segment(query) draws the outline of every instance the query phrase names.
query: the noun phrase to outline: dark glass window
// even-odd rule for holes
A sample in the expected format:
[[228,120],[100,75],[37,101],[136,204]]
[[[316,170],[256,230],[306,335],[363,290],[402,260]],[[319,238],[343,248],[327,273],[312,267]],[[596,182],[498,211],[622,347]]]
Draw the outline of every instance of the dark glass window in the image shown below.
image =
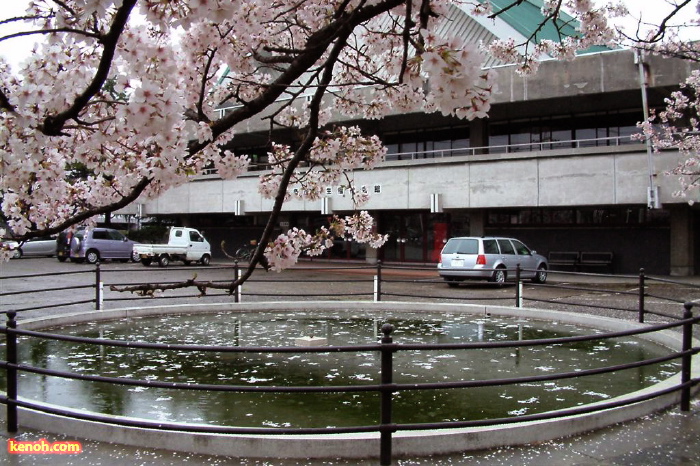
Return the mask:
[[531,253],[530,249],[521,242],[517,240],[512,240],[512,242],[518,255],[531,255]]
[[109,239],[120,241],[124,240],[124,235],[123,235],[119,232],[115,230],[110,230],[106,232],[109,234]]
[[485,239],[483,241],[484,253],[487,254],[499,254],[498,244],[497,246],[496,240],[491,240]]
[[502,240],[497,240],[502,254],[515,254],[515,251],[510,241],[501,239]]
[[474,239],[450,239],[446,245],[442,253],[449,254],[478,254],[478,240]]

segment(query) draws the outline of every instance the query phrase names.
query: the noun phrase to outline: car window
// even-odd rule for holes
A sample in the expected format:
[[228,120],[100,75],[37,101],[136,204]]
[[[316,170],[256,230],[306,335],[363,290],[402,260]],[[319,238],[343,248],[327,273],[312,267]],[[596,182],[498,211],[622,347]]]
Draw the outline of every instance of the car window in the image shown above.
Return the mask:
[[47,241],[54,241],[58,239],[57,235],[53,235],[46,237],[42,237],[32,238],[26,241],[28,242]]
[[94,230],[92,235],[93,239],[98,240],[105,240],[109,239],[107,231],[103,230]]
[[491,239],[489,240],[483,240],[484,254],[498,254],[499,252],[498,246],[496,240]]
[[194,231],[189,231],[190,241],[195,242],[203,242],[203,239],[200,234]]
[[443,250],[443,253],[448,254],[478,254],[478,240],[474,239],[453,239],[448,241],[448,242]]
[[182,230],[177,230],[175,233],[175,237],[178,238],[182,237]]
[[532,254],[529,248],[521,242],[517,240],[512,240],[512,242],[518,255],[530,255]]
[[503,254],[515,254],[515,251],[510,241],[508,240],[502,239],[498,239],[500,240],[497,240],[502,253]]
[[115,230],[109,230],[109,233],[110,239],[119,241],[123,241],[124,237],[124,235],[119,232]]

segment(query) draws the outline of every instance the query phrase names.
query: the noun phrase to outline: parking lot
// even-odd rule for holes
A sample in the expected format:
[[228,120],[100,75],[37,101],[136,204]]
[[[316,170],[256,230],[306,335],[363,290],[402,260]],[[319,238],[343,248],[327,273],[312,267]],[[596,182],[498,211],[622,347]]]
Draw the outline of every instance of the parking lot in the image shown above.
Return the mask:
[[[398,460],[396,464],[448,464],[613,465],[653,464],[684,465],[696,464],[700,442],[699,403],[694,398],[690,413],[681,414],[675,409],[629,423],[604,429],[585,435],[534,445],[479,452],[467,452],[442,458],[414,458]],[[0,277],[16,277],[0,280],[0,306],[2,311],[40,307],[52,303],[57,306],[20,312],[20,319],[67,312],[95,309],[95,267],[87,264],[60,263],[54,258],[21,258],[0,264]],[[319,300],[373,300],[377,268],[365,264],[331,263],[314,260],[279,274],[258,270],[242,289],[241,301]],[[635,320],[639,294],[639,280],[635,277],[611,277],[550,273],[547,286],[523,285],[524,306],[593,313]],[[138,263],[106,262],[100,266],[100,281],[104,283],[104,309],[192,302],[231,302],[235,297],[223,292],[208,289],[205,298],[194,288],[168,291],[151,298],[135,299],[131,293],[111,291],[110,285],[123,286],[138,283],[169,283],[191,279],[201,282],[224,283],[235,277],[231,262],[217,262],[208,267],[177,268],[145,267]],[[511,283],[502,286],[481,282],[469,282],[452,289],[439,279],[435,270],[427,267],[408,267],[404,266],[382,266],[381,300],[486,303],[514,306],[517,286]],[[160,464],[264,464],[253,460],[188,455],[160,450],[131,448],[113,444],[83,440],[84,454],[79,457],[53,458],[15,457],[17,464],[130,464],[145,461]],[[681,302],[700,299],[695,278],[673,285],[663,282],[647,282],[646,307],[678,315],[682,312],[682,305],[662,298],[669,297]],[[12,438],[32,441],[52,434],[25,431]],[[263,463],[282,466],[299,463],[280,460]],[[322,464],[352,464],[338,459]],[[582,307],[583,303],[597,307]],[[650,314],[649,322],[657,318]]]
[[[54,258],[21,258],[0,264],[0,311],[20,310],[20,318],[95,309],[96,291],[95,266],[68,262],[61,263]],[[321,300],[375,300],[375,278],[378,274],[377,267],[363,263],[335,263],[324,261],[302,261],[294,268],[278,273],[258,268],[249,281],[241,287],[240,301]],[[226,291],[206,286],[204,297],[196,287],[158,292],[145,298],[132,293],[110,289],[145,283],[166,284],[195,280],[199,283],[227,286],[235,276],[232,261],[218,261],[207,267],[146,267],[139,263],[124,263],[108,261],[100,265],[100,280],[103,284],[102,309],[194,302],[231,302],[236,298]],[[590,313],[634,320],[638,319],[639,297],[639,277],[550,272],[545,286],[523,281],[521,306]],[[405,265],[383,265],[381,269],[380,299],[384,301],[410,301],[455,302],[514,306],[517,301],[518,288],[513,282],[502,286],[480,281],[464,282],[455,288],[448,287],[440,278],[433,266],[409,266]],[[671,284],[664,281],[645,280],[645,309],[680,316],[683,311],[682,302],[700,300],[697,277],[689,277]],[[31,311],[24,310],[48,305],[55,306]],[[654,321],[655,317],[649,314],[648,321]]]

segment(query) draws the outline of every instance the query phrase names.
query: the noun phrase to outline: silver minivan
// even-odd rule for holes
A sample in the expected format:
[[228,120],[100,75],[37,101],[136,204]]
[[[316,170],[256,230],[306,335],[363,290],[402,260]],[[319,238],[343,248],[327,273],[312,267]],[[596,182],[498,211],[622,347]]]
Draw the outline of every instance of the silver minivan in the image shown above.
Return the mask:
[[132,250],[135,242],[129,239],[117,230],[99,227],[77,230],[73,236],[71,243],[70,260],[74,262],[86,262],[93,264],[101,260],[108,259],[120,260],[125,262],[131,260],[135,262],[139,260],[138,256],[134,255]]
[[547,278],[548,263],[546,258],[529,249],[526,245],[517,239],[500,237],[456,237],[450,239],[445,245],[441,253],[441,257],[437,267],[439,275],[452,287],[457,286],[458,282],[468,279],[484,279],[501,284],[505,282],[510,274],[514,276],[519,263],[521,270],[521,277],[529,278],[538,283],[544,283]]

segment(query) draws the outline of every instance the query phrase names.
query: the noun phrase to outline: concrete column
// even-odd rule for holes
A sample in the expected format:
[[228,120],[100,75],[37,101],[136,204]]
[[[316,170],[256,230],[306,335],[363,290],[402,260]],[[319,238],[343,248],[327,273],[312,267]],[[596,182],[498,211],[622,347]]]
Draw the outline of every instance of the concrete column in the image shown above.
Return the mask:
[[672,276],[688,276],[695,274],[694,259],[694,242],[693,213],[689,205],[683,204],[667,206],[671,211],[670,232],[670,272]]
[[[486,118],[471,120],[470,127],[470,147],[484,147],[488,146],[488,127]],[[486,149],[481,152],[486,153]]]

